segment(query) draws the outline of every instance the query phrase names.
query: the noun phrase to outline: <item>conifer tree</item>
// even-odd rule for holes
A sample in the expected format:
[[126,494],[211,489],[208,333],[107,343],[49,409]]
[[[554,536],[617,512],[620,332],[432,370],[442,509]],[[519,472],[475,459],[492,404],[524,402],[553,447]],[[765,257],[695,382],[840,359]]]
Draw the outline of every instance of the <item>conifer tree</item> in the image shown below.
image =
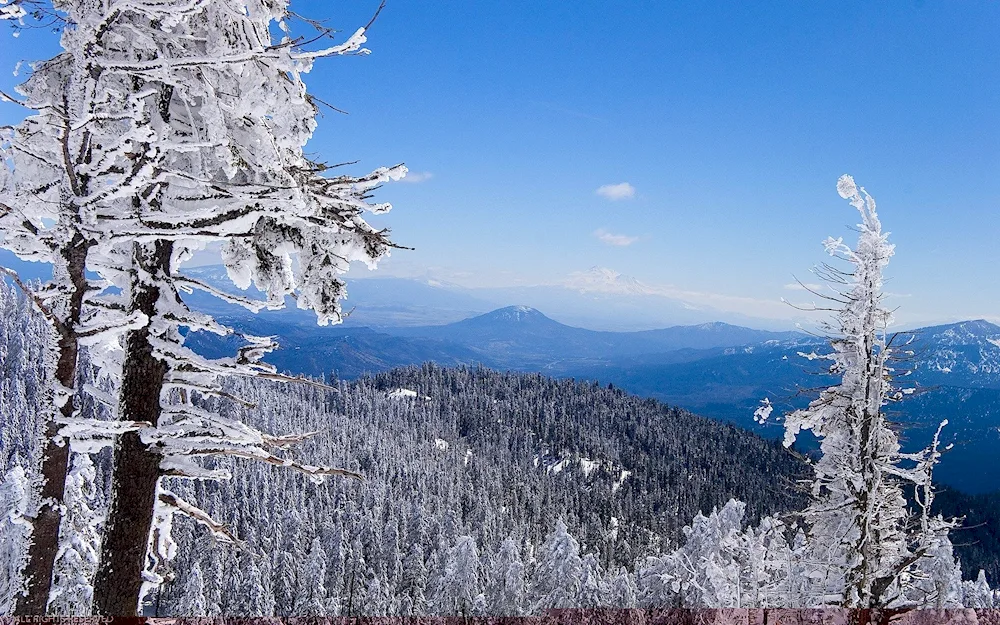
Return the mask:
[[584,573],[582,560],[579,551],[579,543],[569,534],[568,527],[561,518],[556,521],[555,529],[547,536],[538,556],[538,563],[532,575],[530,590],[532,612],[538,613],[547,609],[569,608],[574,607],[582,589]]
[[439,614],[451,614],[467,616],[477,614],[484,602],[482,595],[482,574],[478,551],[475,540],[470,536],[458,536],[454,545],[448,552],[445,568],[435,600],[435,612]]
[[327,556],[318,537],[313,540],[299,576],[299,585],[294,610],[295,614],[314,616],[326,615],[327,591],[325,585]]
[[93,577],[97,569],[101,518],[95,511],[97,496],[96,473],[89,454],[74,454],[70,471],[67,477],[64,501],[66,509],[60,528],[60,547],[54,567],[53,589],[48,609],[53,614],[67,616],[81,616],[90,614],[93,589]]
[[31,494],[31,487],[23,467],[15,466],[4,475],[0,487],[0,614],[11,614],[18,595],[23,591],[23,580],[21,572],[26,556],[26,546],[31,527],[28,518]]
[[490,586],[487,598],[491,613],[504,616],[522,616],[526,608],[525,569],[517,543],[513,539],[507,538],[501,543],[500,550],[494,560]]
[[[856,608],[908,607],[907,586],[919,561],[930,554],[952,523],[929,516],[932,493],[931,473],[938,456],[936,436],[933,446],[917,454],[903,454],[898,437],[886,415],[886,404],[903,399],[908,391],[893,387],[891,361],[900,348],[895,344],[899,337],[888,332],[893,316],[884,306],[883,272],[894,252],[878,216],[874,199],[847,174],[838,179],[837,192],[861,214],[858,243],[853,249],[840,239],[828,238],[824,244],[828,253],[850,265],[848,271],[825,265],[816,271],[833,287],[835,295],[822,295],[836,307],[836,317],[826,326],[832,335],[830,354],[808,356],[830,360],[830,372],[842,378],[840,383],[825,390],[806,408],[785,416],[785,445],[792,445],[800,431],[808,428],[820,439],[821,457],[813,464],[812,502],[803,515],[809,526],[809,559],[824,565],[812,595],[820,603]],[[915,487],[922,498],[923,513],[916,519],[908,512],[902,490],[905,483]],[[757,414],[764,418],[770,410],[766,404]]]
[[597,556],[592,553],[587,553],[582,560],[583,578],[579,596],[576,601],[576,607],[590,608],[599,607],[607,605],[608,590],[606,584],[605,573]]
[[209,607],[205,595],[205,582],[200,563],[196,562],[189,572],[183,593],[177,607],[178,616],[191,617],[202,617],[210,615]]
[[426,595],[428,574],[424,558],[422,545],[418,542],[413,542],[410,547],[403,564],[401,579],[398,589],[398,593],[402,599],[400,612],[404,615],[424,615],[427,607]]
[[[100,614],[134,614],[144,582],[157,577],[158,554],[170,549],[145,548],[149,535],[166,536],[152,527],[153,518],[169,518],[154,508],[165,505],[201,520],[221,537],[226,534],[198,508],[169,494],[160,497],[159,480],[164,475],[203,478],[223,475],[202,470],[191,458],[229,454],[284,464],[317,477],[345,472],[280,460],[272,452],[296,441],[226,422],[193,407],[193,395],[218,395],[218,374],[277,376],[257,363],[269,342],[254,339],[232,359],[208,362],[183,346],[183,328],[225,333],[230,330],[186,308],[180,291],[201,288],[252,310],[283,305],[284,295],[295,294],[298,306],[316,311],[320,323],[339,322],[344,283],[338,276],[354,259],[372,264],[392,246],[385,234],[362,220],[362,211],[384,212],[389,206],[369,204],[367,193],[381,182],[403,176],[406,168],[381,169],[365,177],[324,176],[325,166],[305,158],[302,148],[315,126],[316,102],[306,94],[301,77],[318,58],[362,51],[364,28],[341,44],[307,52],[294,40],[271,42],[271,27],[289,17],[285,2],[216,0],[195,5],[79,0],[57,4],[65,19],[62,56],[35,66],[25,105],[43,112],[26,131],[12,134],[5,144],[18,159],[2,179],[4,196],[41,198],[15,211],[6,201],[0,211],[6,243],[22,256],[54,262],[59,310],[48,310],[63,340],[59,358],[75,363],[78,339],[121,341],[121,364],[120,426],[71,422],[73,373],[60,364],[58,403],[73,434],[117,439],[111,500],[95,585],[95,606]],[[223,243],[223,258],[233,280],[244,288],[253,281],[268,298],[259,302],[224,294],[177,271],[189,254],[210,242]],[[43,466],[51,493],[46,492],[33,543],[51,565],[66,462],[63,456]],[[30,588],[34,612],[44,611],[51,567],[34,566]],[[85,266],[122,291],[85,301]],[[82,319],[82,307],[89,302],[95,311],[93,319]],[[291,271],[293,253],[300,260],[298,272]],[[52,442],[66,427],[47,433]]]

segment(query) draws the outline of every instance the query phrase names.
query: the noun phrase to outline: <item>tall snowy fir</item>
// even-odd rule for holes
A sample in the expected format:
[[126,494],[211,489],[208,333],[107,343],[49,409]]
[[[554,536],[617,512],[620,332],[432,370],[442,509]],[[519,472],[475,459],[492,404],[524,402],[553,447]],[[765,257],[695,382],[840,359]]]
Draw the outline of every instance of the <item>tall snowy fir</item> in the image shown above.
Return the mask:
[[470,536],[460,536],[455,539],[454,545],[447,551],[447,559],[434,606],[436,614],[451,614],[464,615],[483,614],[485,610],[485,600],[482,593],[482,567],[475,539]]
[[538,555],[538,563],[533,573],[530,589],[533,611],[541,611],[545,609],[575,607],[583,586],[584,572],[579,543],[569,532],[566,523],[561,518],[556,521],[554,530],[549,534]]
[[26,559],[26,547],[32,528],[28,519],[31,496],[31,486],[23,467],[14,467],[7,472],[0,483],[0,542],[0,607],[5,615],[11,613],[18,596],[23,592],[22,570]]
[[[914,605],[907,596],[909,580],[920,576],[919,565],[946,536],[951,523],[939,517],[931,518],[927,509],[919,519],[908,511],[902,488],[907,484],[925,494],[932,492],[932,471],[937,455],[937,444],[917,454],[903,454],[897,435],[886,416],[886,406],[913,391],[895,388],[892,383],[892,361],[903,348],[895,344],[903,338],[888,331],[893,316],[883,305],[883,271],[894,252],[878,216],[874,199],[847,174],[838,179],[837,192],[861,214],[858,243],[853,249],[839,239],[828,238],[824,244],[828,254],[849,264],[847,271],[825,265],[816,271],[833,287],[835,295],[819,295],[839,307],[835,317],[827,326],[833,337],[831,354],[808,356],[830,360],[830,373],[841,377],[841,383],[825,390],[808,407],[785,416],[785,445],[792,445],[801,430],[811,430],[820,440],[821,457],[813,464],[812,501],[802,515],[809,527],[807,545],[809,561],[822,564],[806,572],[811,583],[809,604],[836,605],[853,608],[893,608]],[[766,404],[759,413],[764,419],[769,411]]]
[[88,145],[93,140],[95,146],[74,153],[80,142],[74,140],[69,109],[75,104],[81,85],[67,69],[64,55],[37,66],[37,73],[19,89],[24,98],[19,104],[34,113],[16,127],[5,129],[0,137],[0,233],[0,245],[26,260],[52,263],[52,281],[41,287],[27,285],[11,269],[0,269],[30,295],[32,301],[52,326],[56,337],[54,353],[48,356],[55,364],[53,406],[46,425],[42,465],[43,484],[38,509],[32,516],[32,535],[26,568],[27,580],[25,592],[18,597],[18,614],[44,614],[49,597],[62,517],[62,503],[70,452],[60,431],[66,420],[73,418],[78,402],[74,399],[80,338],[99,335],[104,324],[100,319],[84,319],[84,301],[92,289],[100,290],[85,275],[86,258],[95,241],[82,230],[86,215],[85,200],[92,192],[92,176],[76,171],[109,143],[84,131]]

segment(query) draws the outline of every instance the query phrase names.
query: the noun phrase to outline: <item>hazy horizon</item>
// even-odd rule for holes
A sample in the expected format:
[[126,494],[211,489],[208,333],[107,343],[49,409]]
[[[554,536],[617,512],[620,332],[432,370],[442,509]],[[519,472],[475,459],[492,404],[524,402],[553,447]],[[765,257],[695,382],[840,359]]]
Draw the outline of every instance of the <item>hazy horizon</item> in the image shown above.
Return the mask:
[[[991,26],[1000,20],[1000,4],[862,3],[819,5],[785,1],[756,6],[711,6],[580,3],[564,6],[522,2],[460,4],[390,0],[369,33],[370,56],[334,60],[306,78],[315,95],[350,114],[325,110],[309,152],[328,162],[359,161],[353,172],[404,161],[412,171],[405,181],[384,186],[376,197],[396,205],[388,215],[371,218],[375,226],[392,228],[396,241],[415,250],[395,250],[373,275],[357,266],[349,277],[419,277],[475,289],[564,285],[597,265],[692,307],[772,324],[790,324],[803,317],[780,300],[806,304],[813,298],[794,281],[815,284],[810,267],[828,260],[820,244],[827,236],[851,238],[857,213],[835,193],[836,178],[849,172],[874,195],[898,253],[887,268],[889,300],[902,326],[981,318],[1000,322],[1000,290],[988,288],[1000,259],[993,219],[1000,199],[1000,119],[996,114],[1000,42]],[[3,53],[9,67],[54,53],[54,36],[28,29]],[[338,8],[336,27],[344,34],[367,22],[378,3],[361,2]],[[25,113],[13,104],[0,103],[0,123],[15,123]],[[9,93],[27,74],[23,64],[18,75],[0,76],[0,89]],[[302,3],[304,15],[329,13],[322,2]]]

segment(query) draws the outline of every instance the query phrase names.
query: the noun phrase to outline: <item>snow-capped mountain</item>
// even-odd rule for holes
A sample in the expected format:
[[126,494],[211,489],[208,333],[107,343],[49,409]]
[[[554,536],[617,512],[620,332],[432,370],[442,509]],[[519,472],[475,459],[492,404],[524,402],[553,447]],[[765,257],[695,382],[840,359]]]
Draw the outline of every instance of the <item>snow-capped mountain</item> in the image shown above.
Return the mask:
[[912,343],[905,348],[914,351],[915,367],[926,384],[956,385],[973,388],[989,388],[1000,389],[1000,327],[985,320],[975,320],[924,328],[914,332]]
[[[709,303],[692,301],[705,295],[663,286],[648,285],[634,278],[604,267],[593,267],[588,271],[574,272],[561,279],[538,285],[470,288],[428,277],[412,278],[384,277],[346,278],[348,295],[343,308],[352,313],[345,321],[346,325],[380,327],[438,325],[458,321],[514,303],[545,311],[548,316],[573,326],[612,331],[629,331],[680,325],[693,325],[721,321],[736,325],[786,331],[791,325],[790,321],[751,317],[716,309]],[[223,291],[237,292],[221,264],[182,268],[184,273],[202,280]],[[196,307],[213,314],[240,315],[241,310],[209,296],[197,292],[186,298]],[[292,316],[305,322],[309,316],[289,302],[288,309],[269,314]],[[242,295],[260,295],[252,288]]]
[[584,272],[573,272],[561,283],[563,287],[583,293],[604,293],[634,295],[658,295],[662,294],[656,289],[646,285],[632,277],[623,275],[618,272],[608,268],[595,266]]

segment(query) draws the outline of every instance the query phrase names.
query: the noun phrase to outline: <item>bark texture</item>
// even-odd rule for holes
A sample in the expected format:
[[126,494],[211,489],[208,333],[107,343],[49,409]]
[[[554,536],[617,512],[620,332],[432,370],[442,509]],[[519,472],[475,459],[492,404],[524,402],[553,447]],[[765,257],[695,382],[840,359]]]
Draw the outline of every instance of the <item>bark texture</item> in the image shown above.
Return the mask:
[[[39,510],[32,523],[32,535],[25,572],[26,576],[26,593],[18,597],[15,609],[16,616],[45,615],[51,589],[54,565],[58,551],[63,499],[70,452],[68,444],[58,436],[61,425],[51,420],[46,426],[41,469],[42,481]],[[78,232],[63,251],[62,256],[72,287],[65,316],[55,327],[58,338],[55,378],[58,384],[66,388],[75,388],[79,345],[77,331],[87,287],[85,273],[86,257],[90,245]],[[76,407],[71,397],[60,409],[61,416],[71,418]]]
[[[101,616],[136,616],[137,612],[160,473],[160,454],[143,443],[137,432],[129,432],[120,437],[115,448],[111,498],[100,560],[94,584],[94,613]],[[154,357],[148,327],[128,332],[125,344],[126,350],[119,405],[120,419],[147,422],[156,426],[161,412],[160,396],[167,368],[164,362]],[[135,245],[134,262],[140,267],[140,274],[164,277],[169,270],[171,243],[164,241]],[[161,291],[154,280],[134,279],[130,308],[153,318]]]

